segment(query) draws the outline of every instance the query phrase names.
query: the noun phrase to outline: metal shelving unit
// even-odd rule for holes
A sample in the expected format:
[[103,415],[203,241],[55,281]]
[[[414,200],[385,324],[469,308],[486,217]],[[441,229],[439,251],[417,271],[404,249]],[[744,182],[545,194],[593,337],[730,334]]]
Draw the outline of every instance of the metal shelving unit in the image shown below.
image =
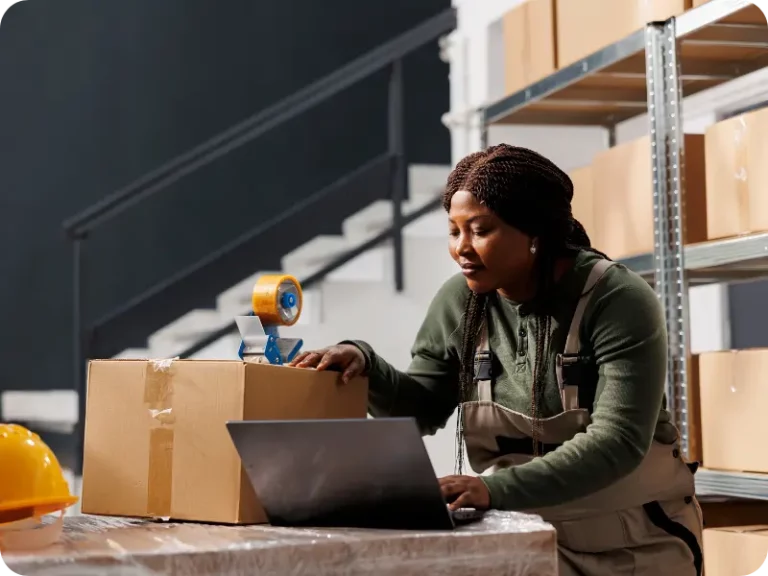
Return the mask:
[[[737,281],[768,277],[768,233],[684,246],[685,215],[684,144],[682,121],[683,98],[768,67],[768,28],[764,14],[749,0],[713,0],[668,21],[648,24],[646,28],[565,68],[519,92],[492,103],[483,110],[484,145],[489,125],[505,124],[602,126],[612,132],[616,124],[648,112],[652,157],[655,252],[622,261],[652,282],[665,310],[669,339],[667,390],[668,405],[681,432],[683,449],[687,454],[689,441],[688,398],[689,353],[688,284]],[[768,500],[768,475],[701,470],[695,475],[699,493]]]

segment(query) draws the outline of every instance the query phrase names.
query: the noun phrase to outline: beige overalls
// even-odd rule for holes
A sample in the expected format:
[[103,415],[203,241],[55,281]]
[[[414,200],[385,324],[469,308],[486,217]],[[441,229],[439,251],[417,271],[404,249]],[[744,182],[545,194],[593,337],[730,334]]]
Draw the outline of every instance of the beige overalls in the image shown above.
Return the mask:
[[[701,539],[702,527],[701,511],[695,498],[694,477],[695,467],[687,465],[680,456],[678,444],[664,445],[655,440],[638,468],[609,487],[563,505],[524,511],[540,515],[558,530],[560,576],[667,576],[700,576],[702,569]],[[482,365],[491,366],[487,322],[480,333],[475,364],[479,400],[463,404],[464,434],[470,466],[478,473],[494,468],[520,465],[532,459],[533,420],[527,415],[510,410],[494,402],[491,375]],[[585,430],[590,423],[594,391],[583,368],[586,358],[580,356],[580,324],[594,287],[613,263],[607,260],[599,260],[590,272],[573,317],[563,353],[557,356],[557,377],[564,411],[554,417],[538,420],[538,438],[546,454]],[[594,384],[597,380],[597,369],[593,362],[590,370]]]

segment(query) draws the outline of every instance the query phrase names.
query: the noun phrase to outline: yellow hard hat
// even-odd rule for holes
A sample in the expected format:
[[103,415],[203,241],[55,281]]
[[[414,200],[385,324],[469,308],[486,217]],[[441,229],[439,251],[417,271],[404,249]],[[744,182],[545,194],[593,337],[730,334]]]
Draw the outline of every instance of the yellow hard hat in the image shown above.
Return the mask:
[[76,503],[78,498],[71,494],[57,458],[47,445],[34,433],[21,426],[10,424],[0,424],[0,523],[10,522],[37,517],[63,510]]

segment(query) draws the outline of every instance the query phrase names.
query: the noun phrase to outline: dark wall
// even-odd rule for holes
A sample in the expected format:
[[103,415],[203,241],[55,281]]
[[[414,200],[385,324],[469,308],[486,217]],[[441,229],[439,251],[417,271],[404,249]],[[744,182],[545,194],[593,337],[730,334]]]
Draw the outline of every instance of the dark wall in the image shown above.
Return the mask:
[[[349,0],[257,2],[250,0],[30,0],[15,5],[4,17],[0,29],[0,231],[2,274],[0,285],[0,388],[59,388],[71,385],[71,252],[61,230],[61,222],[144,173],[450,6],[450,0],[386,3]],[[232,153],[135,208],[93,234],[86,245],[87,318],[94,319],[203,256],[386,149],[387,74],[379,73],[297,120]],[[449,163],[449,134],[439,120],[448,107],[447,66],[440,61],[436,41],[411,55],[405,64],[408,161]]]

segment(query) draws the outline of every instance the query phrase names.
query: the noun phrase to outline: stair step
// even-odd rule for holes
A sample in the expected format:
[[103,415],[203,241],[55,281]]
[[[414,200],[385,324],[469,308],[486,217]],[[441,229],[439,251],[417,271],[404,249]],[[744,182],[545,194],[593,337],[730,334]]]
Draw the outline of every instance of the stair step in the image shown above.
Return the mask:
[[233,333],[222,338],[216,342],[205,348],[193,356],[194,359],[209,360],[239,360],[238,353],[241,341],[240,337],[237,333]]
[[199,309],[191,311],[172,323],[151,335],[148,340],[149,349],[164,348],[160,343],[167,343],[176,342],[181,349],[185,344],[192,343],[232,322],[234,318],[227,318],[218,310]]
[[440,238],[444,240],[446,251],[448,248],[448,217],[443,209],[426,214],[404,227],[403,232],[404,236],[417,237]]
[[409,196],[412,200],[420,196],[433,197],[442,193],[445,188],[448,176],[450,175],[452,168],[450,165],[441,165],[415,164],[408,167],[408,176]]
[[342,235],[319,235],[305,244],[282,257],[282,268],[287,273],[299,277],[308,270],[316,270],[329,262],[335,257],[355,247]]
[[380,282],[385,280],[387,276],[386,264],[389,260],[388,253],[391,253],[391,242],[386,242],[381,244],[378,248],[374,248],[362,254],[351,260],[326,276],[325,280],[357,282]]
[[[392,226],[394,204],[388,200],[376,202],[346,219],[342,225],[344,236],[354,243],[362,243]],[[431,195],[422,195],[403,203],[401,212],[406,216],[414,212],[436,198],[436,194]]]
[[0,402],[2,409],[0,416],[0,422],[46,423],[68,427],[77,422],[78,418],[78,394],[73,390],[21,391],[2,391]]

